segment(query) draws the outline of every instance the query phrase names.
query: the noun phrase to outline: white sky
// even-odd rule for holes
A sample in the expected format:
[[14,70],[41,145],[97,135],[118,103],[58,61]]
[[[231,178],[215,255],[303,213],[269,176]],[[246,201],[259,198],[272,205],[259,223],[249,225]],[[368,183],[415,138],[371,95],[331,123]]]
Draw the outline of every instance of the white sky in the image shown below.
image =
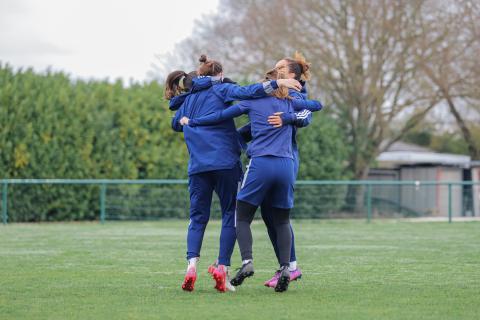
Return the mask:
[[175,44],[192,34],[194,21],[216,12],[219,0],[150,0],[36,0],[0,0],[0,60],[3,64],[8,63],[16,68],[21,67],[32,67],[37,71],[44,71],[49,66],[54,70],[61,70],[67,72],[74,78],[116,79],[121,77],[126,82],[147,80],[147,72],[152,69],[151,64],[156,62],[154,54],[164,54],[172,50]]

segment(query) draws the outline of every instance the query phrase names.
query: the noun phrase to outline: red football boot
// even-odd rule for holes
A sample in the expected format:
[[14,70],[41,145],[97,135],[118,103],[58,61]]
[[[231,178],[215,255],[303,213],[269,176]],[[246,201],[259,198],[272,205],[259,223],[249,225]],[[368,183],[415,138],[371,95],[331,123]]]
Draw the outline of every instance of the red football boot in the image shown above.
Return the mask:
[[216,282],[215,289],[216,289],[220,292],[225,292],[227,291],[226,284],[227,276],[226,267],[223,265],[218,265],[218,267],[214,270],[212,274],[213,278]]
[[197,276],[196,268],[192,266],[187,269],[187,272],[185,276],[184,281],[182,285],[182,289],[186,291],[193,291],[194,289],[194,287]]

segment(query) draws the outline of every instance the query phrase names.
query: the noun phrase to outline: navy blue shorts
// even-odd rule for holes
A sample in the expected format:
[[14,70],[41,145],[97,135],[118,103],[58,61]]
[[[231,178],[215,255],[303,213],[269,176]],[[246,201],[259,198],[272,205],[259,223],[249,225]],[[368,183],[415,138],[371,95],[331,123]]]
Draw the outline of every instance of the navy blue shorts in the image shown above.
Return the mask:
[[273,156],[262,156],[251,159],[247,167],[237,199],[253,205],[258,206],[268,197],[270,206],[277,208],[289,209],[293,207],[294,201],[294,185],[295,181],[294,168],[294,163],[293,159]]

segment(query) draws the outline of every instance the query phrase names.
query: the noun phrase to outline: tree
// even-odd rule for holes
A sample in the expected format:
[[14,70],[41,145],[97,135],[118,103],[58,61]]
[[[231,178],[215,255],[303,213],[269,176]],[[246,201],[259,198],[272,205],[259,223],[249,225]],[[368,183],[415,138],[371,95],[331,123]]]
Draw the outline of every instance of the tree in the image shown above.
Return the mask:
[[[435,9],[431,15],[433,21],[442,21],[437,24],[436,34],[423,33],[424,46],[428,51],[427,59],[422,60],[421,68],[425,75],[426,85],[431,86],[432,90],[438,91],[442,99],[438,103],[446,105],[450,113],[454,118],[467,145],[470,156],[474,159],[480,159],[480,142],[474,138],[474,132],[480,118],[480,99],[478,87],[480,82],[480,69],[478,61],[480,54],[480,4],[474,1],[462,0],[450,5],[448,10]],[[442,3],[438,5],[446,5]]]
[[[345,133],[346,143],[351,146],[349,154],[349,169],[357,180],[366,178],[370,165],[382,150],[400,139],[424,117],[437,103],[440,98],[435,90],[418,82],[423,62],[429,52],[422,42],[426,33],[434,34],[436,23],[427,19],[429,7],[427,2],[419,0],[411,1],[378,0],[374,1],[305,0],[293,1],[282,0],[267,2],[252,0],[240,3],[232,0],[223,0],[218,15],[198,22],[194,34],[178,46],[173,56],[183,61],[190,61],[201,53],[212,53],[212,57],[224,62],[227,74],[233,73],[251,79],[258,78],[278,60],[297,49],[301,50],[312,63],[313,79],[310,86],[313,96],[321,97],[327,104],[331,104],[335,119]],[[176,65],[172,59],[170,65]]]

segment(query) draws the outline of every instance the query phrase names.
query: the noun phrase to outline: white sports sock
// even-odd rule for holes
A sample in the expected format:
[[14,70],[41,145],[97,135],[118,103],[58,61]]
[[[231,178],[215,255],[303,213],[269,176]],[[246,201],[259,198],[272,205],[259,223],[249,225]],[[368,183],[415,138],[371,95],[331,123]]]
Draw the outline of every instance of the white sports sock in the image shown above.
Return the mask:
[[188,261],[188,268],[192,267],[196,268],[198,260],[198,258],[196,257],[192,258],[191,257]]
[[289,271],[293,271],[297,269],[297,262],[295,261],[293,261],[289,263]]
[[242,262],[242,266],[243,265],[253,261],[252,259],[246,259],[248,260],[243,260]]

